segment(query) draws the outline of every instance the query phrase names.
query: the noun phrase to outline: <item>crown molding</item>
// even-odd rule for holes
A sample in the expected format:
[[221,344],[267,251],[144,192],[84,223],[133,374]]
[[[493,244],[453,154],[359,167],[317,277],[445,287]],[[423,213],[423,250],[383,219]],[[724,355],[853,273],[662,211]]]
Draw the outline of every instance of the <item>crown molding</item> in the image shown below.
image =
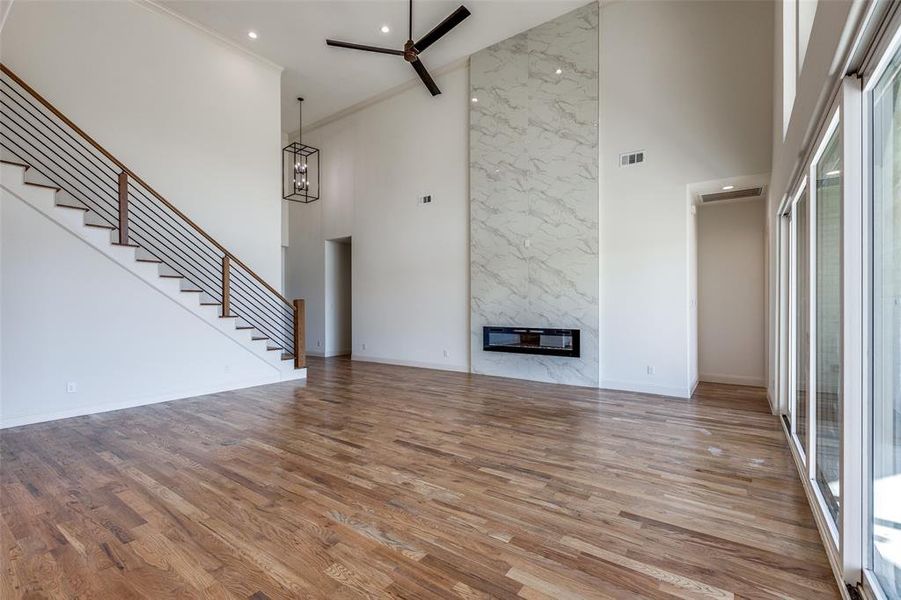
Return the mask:
[[284,69],[284,67],[246,48],[211,29],[160,4],[153,0],[131,0],[131,2],[148,10],[168,17],[178,21],[190,27],[211,38],[218,43],[230,49],[235,50],[263,65],[273,69],[281,73]]

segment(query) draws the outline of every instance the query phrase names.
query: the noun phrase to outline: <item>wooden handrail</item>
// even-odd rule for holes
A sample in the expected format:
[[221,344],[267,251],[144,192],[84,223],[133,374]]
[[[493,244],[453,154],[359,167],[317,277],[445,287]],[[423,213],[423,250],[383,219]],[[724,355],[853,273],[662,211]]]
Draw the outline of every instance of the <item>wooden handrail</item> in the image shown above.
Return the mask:
[[145,182],[132,171],[62,113],[53,105],[19,77],[4,64],[0,62],[0,69],[39,102],[119,168],[128,177],[138,183],[158,200],[187,223],[194,229],[228,257],[233,262],[241,267],[255,279],[289,307],[293,308],[294,304],[259,276],[251,269],[210,235]]

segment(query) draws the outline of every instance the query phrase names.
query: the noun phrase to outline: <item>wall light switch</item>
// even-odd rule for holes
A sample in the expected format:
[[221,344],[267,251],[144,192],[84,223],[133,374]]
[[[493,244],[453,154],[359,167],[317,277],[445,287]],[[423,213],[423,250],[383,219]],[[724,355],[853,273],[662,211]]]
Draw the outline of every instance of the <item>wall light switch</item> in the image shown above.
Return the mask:
[[363,351],[367,350],[367,344],[365,343],[364,342],[361,346]]
[[75,393],[78,391],[78,387],[76,382],[68,382],[67,385],[67,393]]

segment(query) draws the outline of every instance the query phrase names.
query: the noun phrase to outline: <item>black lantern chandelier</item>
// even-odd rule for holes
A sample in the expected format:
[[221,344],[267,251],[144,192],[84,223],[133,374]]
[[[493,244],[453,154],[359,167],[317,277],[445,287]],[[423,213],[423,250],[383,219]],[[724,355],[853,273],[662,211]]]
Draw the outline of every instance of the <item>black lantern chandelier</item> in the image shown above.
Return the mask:
[[298,97],[300,121],[298,140],[287,145],[283,150],[282,156],[283,184],[283,199],[303,203],[312,203],[320,198],[320,182],[319,149],[302,144],[302,107],[303,97]]

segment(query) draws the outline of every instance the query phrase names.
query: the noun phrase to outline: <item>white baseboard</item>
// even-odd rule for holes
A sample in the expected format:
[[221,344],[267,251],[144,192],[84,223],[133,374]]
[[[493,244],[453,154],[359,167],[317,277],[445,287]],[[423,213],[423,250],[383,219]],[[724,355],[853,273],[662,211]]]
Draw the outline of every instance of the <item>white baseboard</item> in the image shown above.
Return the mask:
[[369,362],[402,366],[450,371],[470,373],[469,365],[465,365],[412,361],[383,357],[379,357],[354,353],[350,356],[352,360],[362,362]]
[[764,377],[734,375],[714,374],[699,374],[700,381],[704,382],[725,384],[747,386],[762,387],[766,387],[766,381]]
[[325,358],[337,356],[344,356],[352,354],[351,348],[346,350],[331,351],[317,350],[307,350],[306,355],[310,356],[323,357]]
[[73,409],[7,418],[0,414],[0,429],[15,427],[50,421],[125,409],[223,392],[276,383],[283,381],[302,379],[306,379],[306,368],[283,374],[254,378],[226,384],[219,384],[181,390],[153,396],[133,398],[127,400],[79,407]]
[[693,391],[687,387],[669,386],[650,384],[642,382],[602,379],[600,383],[599,387],[603,389],[667,396],[686,399],[691,397]]
[[347,349],[345,350],[337,350],[327,351],[322,355],[325,357],[346,356],[350,356],[352,353],[352,349]]

